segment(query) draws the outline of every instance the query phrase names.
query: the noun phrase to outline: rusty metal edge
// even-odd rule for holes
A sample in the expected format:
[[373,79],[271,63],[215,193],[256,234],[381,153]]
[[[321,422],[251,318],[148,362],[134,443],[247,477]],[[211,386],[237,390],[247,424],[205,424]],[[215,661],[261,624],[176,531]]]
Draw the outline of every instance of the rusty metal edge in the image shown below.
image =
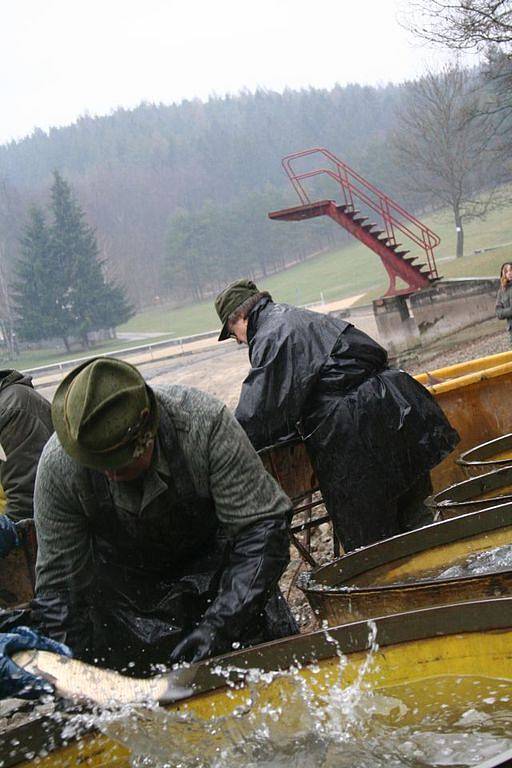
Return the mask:
[[[486,500],[476,500],[471,496],[471,490],[476,489],[478,495],[497,488],[504,484],[503,480],[512,482],[512,467],[510,463],[508,465],[494,470],[459,482],[451,485],[436,494],[429,497],[425,500],[426,505],[433,509],[456,507],[460,505],[485,503],[485,501],[492,502],[493,498]],[[469,495],[466,494],[469,489]]]
[[462,466],[484,466],[490,464],[502,464],[500,465],[512,464],[512,457],[509,459],[492,460],[492,457],[495,453],[508,448],[512,448],[512,433],[507,433],[491,440],[484,442],[465,451],[456,459],[456,463]]
[[300,587],[307,596],[313,594],[316,602],[325,600],[342,595],[351,598],[368,596],[374,594],[388,596],[394,592],[401,593],[408,593],[427,592],[433,589],[438,590],[442,589],[443,585],[460,585],[461,589],[468,585],[484,587],[486,583],[496,581],[505,587],[512,586],[512,569],[507,568],[502,570],[495,570],[491,572],[462,577],[450,577],[442,579],[428,579],[411,582],[394,582],[390,584],[365,586],[333,587],[326,591],[321,585],[311,584],[306,587]]
[[459,539],[463,539],[512,524],[512,503],[506,503],[435,523],[370,545],[347,554],[329,564],[311,572],[310,577],[317,583],[330,586],[338,584],[372,569],[402,558],[419,553],[427,549],[447,544]]

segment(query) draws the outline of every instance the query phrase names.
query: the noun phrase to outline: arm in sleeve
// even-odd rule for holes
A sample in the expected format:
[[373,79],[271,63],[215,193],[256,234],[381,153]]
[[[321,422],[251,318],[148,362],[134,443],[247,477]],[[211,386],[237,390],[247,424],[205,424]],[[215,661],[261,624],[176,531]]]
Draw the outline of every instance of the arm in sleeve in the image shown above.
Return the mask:
[[42,456],[37,476],[35,491],[35,522],[38,541],[38,550],[36,572],[36,596],[32,604],[33,615],[37,628],[43,633],[70,646],[76,655],[87,659],[87,649],[92,648],[92,623],[90,617],[90,592],[93,581],[93,564],[90,534],[87,519],[82,509],[77,495],[71,492],[64,479],[52,466],[52,454]]
[[247,629],[263,609],[271,593],[275,588],[289,561],[289,541],[287,529],[287,514],[291,509],[291,503],[274,480],[266,471],[243,431],[228,411],[224,407],[210,437],[210,458],[211,490],[219,519],[223,522],[231,536],[227,561],[223,570],[217,594],[198,627],[174,649],[171,661],[196,661],[230,649],[232,641],[243,639]]
[[503,295],[501,290],[499,290],[497,295],[496,306],[496,316],[500,319],[507,319],[512,318],[512,306],[506,306],[503,301]]
[[275,480],[265,469],[260,458],[256,453],[244,431],[228,409],[224,407],[216,419],[210,432],[208,448],[209,454],[209,479],[211,495],[214,501],[217,517],[226,529],[235,533],[248,525],[264,518],[277,517],[285,518],[291,511],[291,502]]
[[315,353],[314,339],[305,339],[304,334],[291,329],[282,333],[280,338],[268,336],[254,346],[252,357],[252,368],[243,383],[239,401],[234,415],[248,435],[254,447],[259,450],[281,440],[285,440],[297,436],[297,424],[300,420],[304,405],[317,379],[318,371],[324,360]]
[[0,440],[7,456],[7,461],[0,464],[0,479],[7,498],[6,514],[14,521],[33,517],[33,503],[34,489],[37,467],[43,448],[50,436],[49,431],[42,421],[30,413],[19,410],[13,410],[6,413],[0,429]]

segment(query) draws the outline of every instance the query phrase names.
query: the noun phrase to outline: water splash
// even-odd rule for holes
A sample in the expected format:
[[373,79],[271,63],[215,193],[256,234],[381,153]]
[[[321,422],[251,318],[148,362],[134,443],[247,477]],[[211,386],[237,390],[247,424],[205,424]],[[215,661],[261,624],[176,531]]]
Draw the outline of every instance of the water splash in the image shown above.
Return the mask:
[[225,665],[216,667],[214,672],[225,680],[226,688],[216,697],[203,697],[203,707],[188,708],[183,703],[168,711],[155,704],[103,708],[91,713],[65,714],[62,733],[64,738],[73,739],[86,727],[94,727],[132,750],[132,768],[325,768],[420,768],[473,766],[512,747],[512,681],[466,675],[452,675],[422,679],[417,682],[374,689],[369,685],[380,659],[375,624],[369,621],[369,651],[356,669],[326,628],[325,639],[333,645],[333,658],[303,667],[298,663],[289,670],[268,672]]
[[441,579],[448,578],[472,576],[479,575],[512,568],[512,545],[504,545],[495,548],[480,552],[470,554],[464,562],[455,564],[439,573],[436,578]]
[[[512,682],[472,676],[449,676],[422,680],[418,683],[372,690],[366,679],[376,663],[376,626],[369,621],[370,649],[351,683],[345,684],[349,661],[334,638],[325,630],[326,639],[335,646],[335,655],[326,686],[322,663],[308,666],[307,675],[300,664],[284,672],[263,672],[257,669],[241,670],[234,667],[217,667],[215,672],[226,679],[227,689],[225,695],[232,702],[232,712],[225,714],[214,713],[206,719],[190,711],[166,711],[160,708],[113,715],[98,725],[107,735],[120,741],[133,751],[132,768],[291,768],[416,768],[428,766],[471,766],[512,747]],[[246,684],[239,688],[242,677]]]

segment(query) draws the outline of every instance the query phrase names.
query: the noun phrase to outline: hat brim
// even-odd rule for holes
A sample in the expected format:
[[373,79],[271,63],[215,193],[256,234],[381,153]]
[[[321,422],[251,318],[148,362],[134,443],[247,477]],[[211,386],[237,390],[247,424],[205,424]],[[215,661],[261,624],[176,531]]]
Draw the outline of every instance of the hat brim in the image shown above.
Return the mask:
[[[76,444],[73,440],[67,438],[68,430],[64,415],[64,402],[70,381],[65,379],[58,388],[54,396],[52,407],[52,418],[55,430],[62,446],[66,453],[79,464],[88,468],[102,471],[119,469],[133,462],[134,443],[130,442],[110,452],[94,452]],[[151,419],[147,427],[147,431],[152,431],[156,436],[159,421],[158,406],[153,390],[146,385],[146,389],[149,397]],[[76,369],[77,371],[83,368],[85,364]]]
[[218,338],[218,342],[225,340],[226,340],[230,337],[230,333],[228,329],[228,321],[226,321],[223,326],[221,330],[221,332]]

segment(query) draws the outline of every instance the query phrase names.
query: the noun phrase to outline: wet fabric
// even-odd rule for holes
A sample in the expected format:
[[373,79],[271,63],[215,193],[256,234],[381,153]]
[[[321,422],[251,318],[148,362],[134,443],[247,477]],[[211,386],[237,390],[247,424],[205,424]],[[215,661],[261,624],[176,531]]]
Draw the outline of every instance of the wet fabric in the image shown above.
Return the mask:
[[0,558],[5,557],[9,552],[20,544],[20,542],[15,523],[6,516],[0,516]]
[[[227,532],[219,520],[213,495],[199,495],[185,458],[175,421],[160,401],[160,423],[157,449],[152,462],[152,470],[143,482],[112,483],[102,474],[87,469],[89,496],[81,500],[90,536],[95,578],[84,588],[65,591],[48,588],[48,580],[38,579],[46,587],[38,590],[32,609],[43,630],[58,640],[68,642],[78,657],[87,660],[98,658],[108,665],[121,669],[129,665],[134,674],[146,673],[152,663],[168,663],[173,648],[213,614],[224,619],[216,626],[216,642],[208,647],[195,648],[194,655],[228,650],[234,640],[249,643],[293,633],[295,626],[284,601],[277,601],[276,582],[289,560],[285,514],[277,515],[250,523],[239,530]],[[261,530],[262,526],[275,546],[268,546]],[[255,467],[260,474],[263,468],[256,461]],[[243,433],[230,415],[237,432]],[[226,604],[232,606],[232,613],[226,612]],[[238,472],[234,464],[229,471]],[[287,501],[282,510],[290,508]]]
[[405,372],[389,367],[386,351],[374,340],[343,320],[262,299],[249,316],[248,335],[251,370],[244,382],[235,415],[257,450],[301,434],[311,458],[327,508],[344,548],[349,550],[406,530],[409,523],[395,503],[454,448],[460,439],[429,392]]
[[68,647],[43,636],[26,626],[19,626],[13,632],[5,633],[0,633],[0,698],[11,697],[30,699],[38,698],[42,693],[51,693],[53,689],[52,685],[42,678],[27,672],[16,664],[11,658],[12,654],[22,650],[33,649],[47,651],[70,657],[72,653]]
[[6,515],[16,521],[33,517],[33,497],[37,466],[43,448],[53,431],[50,409],[50,403],[34,390],[30,378],[15,370],[0,370],[0,442],[6,454],[7,458],[5,462],[0,462],[0,482],[6,494],[7,500]]

